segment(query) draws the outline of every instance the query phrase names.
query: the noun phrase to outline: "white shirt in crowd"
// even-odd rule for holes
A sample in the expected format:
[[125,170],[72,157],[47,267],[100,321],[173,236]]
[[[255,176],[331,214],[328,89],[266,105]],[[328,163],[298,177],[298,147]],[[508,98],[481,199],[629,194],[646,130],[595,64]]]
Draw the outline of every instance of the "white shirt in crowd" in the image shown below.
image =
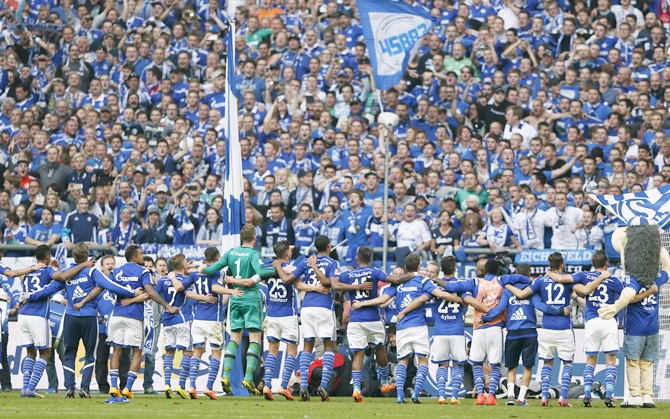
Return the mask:
[[424,221],[416,218],[415,220],[411,222],[403,221],[399,224],[397,232],[397,247],[415,247],[423,243],[429,242],[432,238],[428,227]]
[[545,249],[544,236],[545,226],[551,226],[551,221],[545,211],[536,208],[535,211],[528,213],[525,209],[517,213],[513,218],[514,230],[522,245],[523,249]]
[[555,207],[547,211],[553,231],[551,244],[551,248],[556,250],[569,249],[578,249],[578,241],[573,231],[582,220],[583,216],[583,211],[574,207],[566,207],[564,211],[560,211]]

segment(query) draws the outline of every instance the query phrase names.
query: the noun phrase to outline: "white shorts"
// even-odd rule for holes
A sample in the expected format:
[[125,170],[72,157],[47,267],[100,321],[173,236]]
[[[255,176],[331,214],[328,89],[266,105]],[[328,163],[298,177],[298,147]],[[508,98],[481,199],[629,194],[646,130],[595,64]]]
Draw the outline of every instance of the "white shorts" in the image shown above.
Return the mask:
[[190,323],[186,322],[170,326],[164,326],[164,343],[166,349],[173,349],[188,350],[191,344],[191,336],[189,324]]
[[48,319],[39,316],[27,315],[18,315],[18,324],[21,335],[21,342],[23,347],[34,347],[38,349],[42,349],[51,348],[52,344],[52,337]]
[[553,360],[557,353],[561,361],[572,362],[574,358],[575,348],[575,339],[573,329],[563,330],[538,329],[538,354],[540,359],[545,360]]
[[491,364],[499,364],[502,362],[503,346],[503,335],[501,327],[494,326],[494,327],[474,329],[472,336],[472,340],[470,354],[469,358],[471,362],[476,364],[483,363],[486,359]]
[[333,310],[321,307],[305,307],[301,309],[301,317],[302,329],[304,340],[310,341],[317,337],[321,338],[323,340],[336,340],[336,329],[335,314]]
[[605,320],[597,317],[586,322],[584,328],[584,347],[586,355],[596,355],[600,352],[616,354],[620,349],[618,338],[618,326],[615,318]]
[[217,321],[197,320],[193,320],[191,327],[192,346],[199,347],[204,346],[208,340],[211,348],[221,348],[223,344],[223,334],[222,323]]
[[429,344],[429,335],[427,326],[417,326],[406,328],[401,330],[397,330],[396,336],[397,352],[397,357],[399,360],[407,357],[413,354],[417,356],[426,357],[428,356],[430,351]]
[[437,335],[433,337],[433,341],[430,349],[431,351],[431,359],[433,363],[440,364],[448,362],[452,360],[458,363],[462,363],[467,361],[466,346],[465,336],[461,335]]
[[371,344],[375,346],[383,344],[386,336],[384,323],[381,321],[365,322],[350,322],[347,327],[347,337],[350,349],[353,351],[359,351],[364,350]]
[[107,334],[108,334],[107,343],[111,345],[125,347],[140,348],[143,343],[143,321],[121,316],[114,316],[113,314],[109,320]]
[[265,334],[268,340],[277,341],[281,341],[293,344],[297,344],[299,339],[299,335],[298,316],[293,316],[275,317],[267,316],[264,323],[265,330]]

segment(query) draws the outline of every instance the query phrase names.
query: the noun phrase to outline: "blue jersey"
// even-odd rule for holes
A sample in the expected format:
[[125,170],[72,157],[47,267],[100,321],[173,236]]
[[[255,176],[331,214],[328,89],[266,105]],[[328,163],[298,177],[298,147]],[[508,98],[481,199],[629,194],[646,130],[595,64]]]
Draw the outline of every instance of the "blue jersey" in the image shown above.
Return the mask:
[[[146,285],[152,285],[151,277],[149,270],[133,262],[129,262],[114,270],[112,273],[113,280],[117,283],[133,291],[138,288],[142,288]],[[117,300],[114,309],[114,315],[120,316],[143,321],[144,317],[144,303],[136,303],[125,306],[121,305],[120,300]]]
[[[352,285],[359,285],[369,281],[373,282],[371,291],[347,291],[348,298],[352,303],[355,301],[363,301],[376,298],[378,295],[378,281],[386,281],[387,274],[380,269],[367,267],[359,267],[351,271],[343,272],[340,275],[340,282]],[[367,322],[380,321],[381,316],[379,307],[365,307],[359,310],[352,310],[350,313],[350,322]]]
[[[133,298],[135,293],[111,281],[99,270],[92,268],[85,268],[72,278],[64,282],[52,281],[50,285],[36,292],[29,297],[29,300],[37,300],[43,297],[48,297],[62,290],[66,291],[66,299],[68,303],[65,313],[72,316],[83,317],[88,316],[92,317],[97,315],[96,302],[93,300],[88,302],[79,310],[74,310],[74,304],[78,303],[84,299],[96,286],[100,286],[122,297]],[[76,267],[76,265],[71,265],[65,272]]]
[[[545,313],[556,315],[560,314],[558,306],[550,306],[543,303],[539,295],[535,294],[529,299],[517,299],[509,290],[505,289],[502,294],[500,303],[481,318],[487,321],[493,320],[506,310],[506,317],[505,321],[507,332],[507,339],[510,340],[528,337],[537,336],[536,326],[537,322],[535,308]],[[522,289],[528,286],[523,284],[518,286]]]
[[[328,294],[323,294],[316,292],[307,292],[302,303],[302,307],[321,307],[329,309],[333,309],[332,288]],[[321,285],[313,270],[309,265],[307,260],[304,260],[296,269],[293,273],[297,278],[303,277],[302,282],[308,285],[315,286]],[[338,262],[327,256],[317,256],[317,264],[321,272],[328,277],[339,275],[339,266]]]
[[[385,294],[391,297],[396,297],[396,314],[400,312],[418,298],[424,295],[432,299],[432,293],[438,288],[429,278],[421,276],[416,276],[406,283],[395,286],[386,287]],[[397,323],[396,330],[402,330],[411,327],[426,326],[425,311],[420,307],[410,312]]]
[[[469,306],[446,300],[441,300],[437,308],[437,315],[435,316],[434,335],[449,336],[464,336],[464,317]],[[445,278],[446,283],[458,281],[456,277]],[[462,298],[472,295],[469,293],[462,293],[458,296]]]
[[[543,276],[535,280],[530,286],[533,292],[540,295],[542,301],[548,305],[557,306],[561,308],[569,306],[570,303],[573,284],[563,284],[557,283],[547,276]],[[542,328],[554,330],[568,330],[572,328],[571,319],[569,316],[555,315],[546,314],[542,320]],[[582,283],[577,281],[582,279],[573,277],[576,283]]]
[[[584,321],[587,322],[592,319],[599,317],[598,312],[599,308],[604,304],[610,305],[614,303],[619,297],[623,288],[622,282],[617,277],[609,277],[600,284],[590,295],[586,296],[586,303],[584,313]],[[596,271],[590,271],[586,272],[581,272],[571,275],[576,283],[587,284],[599,278],[600,272]]]
[[[271,317],[284,317],[297,315],[295,294],[293,283],[287,284],[278,278],[271,277],[267,279],[267,293],[266,297],[267,305],[267,315]],[[282,263],[282,267],[288,266],[286,262]],[[271,266],[265,266],[270,270]]]
[[[167,277],[163,277],[158,280],[155,290],[163,296],[163,297],[169,305],[181,308],[185,305],[186,299],[186,290],[192,285],[189,281],[190,277],[186,277],[182,274],[176,274],[177,279],[182,282],[185,289],[181,291],[177,291],[173,285],[172,280]],[[172,314],[165,310],[162,315],[163,326],[171,326],[183,323],[191,318],[188,308],[183,312],[180,310],[177,314]]]
[[[660,287],[664,284],[668,282],[668,274],[664,271],[660,271],[655,281],[659,289],[656,294],[650,295],[639,302],[633,303],[628,306],[626,314],[625,331],[626,334],[637,336],[650,336],[659,333],[659,299]],[[648,289],[638,282],[637,279],[631,276],[625,277],[625,285],[635,290],[637,294],[645,292]]]
[[[40,291],[49,285],[56,270],[50,266],[46,266],[26,275],[23,282],[23,292],[25,296]],[[50,295],[45,295],[35,301],[29,301],[20,308],[20,315],[31,315],[46,318],[49,312],[49,307]]]
[[[193,272],[189,276],[186,282],[191,284],[190,290],[202,296],[211,295],[215,295],[212,291],[213,285],[219,284],[220,274],[219,272],[213,275],[209,275],[201,274],[197,272]],[[209,303],[202,301],[195,301],[193,309],[193,320],[218,321],[222,321],[223,317],[221,315],[221,297],[219,296],[217,303]]]

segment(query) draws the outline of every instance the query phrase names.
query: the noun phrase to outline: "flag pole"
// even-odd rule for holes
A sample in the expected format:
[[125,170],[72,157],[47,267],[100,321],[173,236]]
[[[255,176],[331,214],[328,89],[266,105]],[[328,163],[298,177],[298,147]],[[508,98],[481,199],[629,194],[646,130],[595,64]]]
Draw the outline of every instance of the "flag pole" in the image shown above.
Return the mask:
[[[387,271],[388,247],[388,203],[389,181],[388,179],[389,175],[390,137],[390,132],[388,131],[383,135],[384,143],[384,186],[383,191],[384,195],[383,199],[383,203],[385,214],[385,220],[383,223],[383,247],[382,264],[383,270]],[[385,112],[384,111],[380,90],[376,89],[376,95],[381,113]],[[387,127],[387,131],[391,129]]]

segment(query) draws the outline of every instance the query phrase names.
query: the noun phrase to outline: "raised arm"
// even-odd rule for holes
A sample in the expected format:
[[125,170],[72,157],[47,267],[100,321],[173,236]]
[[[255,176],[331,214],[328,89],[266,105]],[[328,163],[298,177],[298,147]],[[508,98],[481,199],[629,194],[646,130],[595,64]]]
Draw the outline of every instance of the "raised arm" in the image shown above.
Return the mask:
[[567,274],[563,274],[549,271],[546,274],[552,281],[563,284],[573,284],[574,282],[572,275]]
[[202,265],[198,268],[198,271],[207,275],[212,275],[220,271],[227,266],[227,253],[223,255],[218,261],[213,264],[208,266]]
[[79,273],[85,268],[89,267],[91,268],[95,265],[95,261],[91,260],[88,260],[70,269],[65,272],[61,271],[57,271],[52,275],[52,279],[58,281],[64,282],[72,278]]
[[42,263],[37,263],[36,265],[15,270],[10,269],[6,269],[3,275],[14,278],[17,277],[26,275],[44,267],[46,266]]

